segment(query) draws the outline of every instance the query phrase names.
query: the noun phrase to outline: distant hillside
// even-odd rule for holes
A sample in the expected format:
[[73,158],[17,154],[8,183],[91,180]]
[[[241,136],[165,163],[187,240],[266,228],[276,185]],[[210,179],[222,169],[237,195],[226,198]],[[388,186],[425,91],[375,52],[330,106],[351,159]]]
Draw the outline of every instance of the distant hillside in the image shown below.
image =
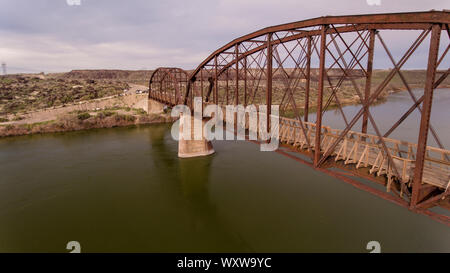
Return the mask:
[[147,85],[151,75],[153,71],[151,70],[73,70],[69,72],[62,74],[59,76],[67,79],[84,79],[105,80],[124,81],[126,82]]
[[[95,80],[118,81],[139,84],[147,86],[153,70],[73,70],[67,73],[63,73],[53,74],[57,77],[66,79]],[[403,70],[402,72],[411,88],[423,88],[425,82],[426,74],[426,70]],[[372,84],[374,88],[382,82],[391,70],[376,69],[373,72]],[[397,73],[388,85],[387,89],[392,90],[405,90],[405,86]],[[338,69],[329,69],[327,72],[329,76],[334,77],[336,80],[342,73],[342,71]],[[311,68],[311,77],[313,82],[317,82],[318,72],[317,68]],[[450,85],[450,76],[439,86],[442,88],[448,88]],[[362,76],[363,72],[356,69],[351,73]],[[364,78],[360,78],[356,81],[363,86],[364,84]],[[279,71],[274,74],[274,78],[279,77],[282,73]],[[440,70],[437,74],[437,79],[444,72]],[[351,86],[351,81],[347,81],[343,84],[345,85]],[[235,76],[232,72],[229,76],[232,81]],[[289,72],[293,69],[287,68],[283,70]],[[192,72],[192,70],[187,70],[188,74]]]

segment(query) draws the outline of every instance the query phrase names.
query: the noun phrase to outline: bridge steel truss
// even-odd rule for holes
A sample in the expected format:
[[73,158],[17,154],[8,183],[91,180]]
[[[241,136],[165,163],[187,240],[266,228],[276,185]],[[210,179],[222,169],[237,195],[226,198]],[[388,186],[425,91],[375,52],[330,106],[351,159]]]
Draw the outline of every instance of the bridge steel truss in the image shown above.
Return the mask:
[[177,105],[183,102],[184,93],[186,89],[189,76],[187,72],[182,69],[178,68],[170,68],[162,67],[155,70],[152,74],[149,81],[149,96],[153,99],[160,102],[173,106]]
[[[449,195],[450,191],[424,185],[422,179],[428,154],[427,144],[430,137],[437,148],[445,151],[444,144],[438,134],[438,127],[434,127],[430,121],[434,90],[444,83],[450,71],[449,61],[446,57],[450,47],[450,13],[446,11],[341,16],[329,16],[274,26],[265,28],[236,39],[213,52],[194,70],[188,74],[174,68],[160,68],[155,71],[150,81],[150,98],[174,105],[180,103],[192,106],[193,97],[202,97],[204,103],[244,105],[267,105],[267,112],[271,114],[271,105],[280,105],[280,115],[295,119],[305,137],[312,118],[316,124],[314,143],[308,143],[306,149],[313,167],[346,180],[350,178],[328,168],[330,158],[349,132],[357,127],[360,132],[366,135],[369,131],[378,138],[377,144],[386,155],[388,165],[397,176],[402,176],[385,140],[394,133],[412,113],[418,114],[418,132],[414,138],[413,179],[407,184],[399,182],[402,194],[383,193],[373,188],[367,190],[418,212],[431,213],[428,209],[439,205],[441,201]],[[370,108],[384,97],[393,80],[401,84],[411,98],[412,105],[400,115],[388,120],[377,121]],[[325,131],[323,126],[325,111],[334,109],[343,124],[339,136],[322,151],[313,147],[321,147]],[[423,93],[412,92],[418,87],[414,77],[407,77],[404,68],[409,59],[416,59],[425,64],[426,75],[422,82]],[[360,110],[350,115],[344,111],[343,106],[347,105],[349,96],[356,98],[360,104]],[[390,46],[400,40],[408,45],[403,52],[391,51]],[[374,62],[393,67],[382,73],[375,73]],[[443,153],[442,163],[449,168],[449,155]],[[450,217],[441,214],[438,218],[448,224]],[[428,56],[417,56],[420,46]],[[391,123],[385,131],[378,125]]]

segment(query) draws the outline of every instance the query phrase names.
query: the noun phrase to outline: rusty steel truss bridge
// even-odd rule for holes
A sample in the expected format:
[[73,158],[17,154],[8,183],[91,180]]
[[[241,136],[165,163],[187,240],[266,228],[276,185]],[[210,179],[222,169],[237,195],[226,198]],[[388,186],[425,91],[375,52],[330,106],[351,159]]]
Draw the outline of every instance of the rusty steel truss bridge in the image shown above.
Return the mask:
[[[278,152],[402,206],[450,225],[449,209],[450,177],[450,151],[445,148],[445,143],[439,136],[439,128],[450,124],[431,124],[431,114],[434,91],[444,83],[450,71],[447,56],[450,46],[450,11],[429,11],[425,12],[338,16],[328,16],[264,28],[236,39],[216,50],[193,70],[189,72],[179,68],[157,68],[149,80],[149,98],[170,106],[185,104],[192,108],[193,97],[202,97],[204,104],[230,105],[267,105],[267,112],[271,114],[271,105],[280,105],[279,139],[281,146]],[[394,79],[400,83],[411,99],[411,105],[389,120],[378,120],[370,110],[385,94]],[[416,131],[407,132],[413,141],[392,138],[394,134],[413,112],[418,113]],[[404,67],[412,58],[422,65],[422,74],[412,77]],[[336,124],[326,124],[326,111],[332,109],[341,119],[342,128],[335,128]],[[349,104],[348,98],[352,98],[360,110],[350,115],[343,110],[343,106]],[[403,51],[391,49],[399,40],[408,45]],[[376,62],[392,68],[381,72],[373,68]],[[387,125],[388,130],[380,130],[380,124]],[[416,82],[421,76],[422,81],[419,88]],[[450,110],[446,113],[436,113],[450,117]]]

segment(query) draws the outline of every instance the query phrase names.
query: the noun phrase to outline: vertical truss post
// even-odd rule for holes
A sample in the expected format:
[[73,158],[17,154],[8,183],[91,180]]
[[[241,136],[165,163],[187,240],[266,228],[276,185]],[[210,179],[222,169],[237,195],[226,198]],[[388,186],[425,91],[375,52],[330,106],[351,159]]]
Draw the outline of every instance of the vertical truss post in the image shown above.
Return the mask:
[[310,73],[311,61],[312,43],[311,45],[312,36],[308,36],[307,39],[307,52],[306,71],[305,96],[304,115],[304,121],[308,123],[309,107],[310,83],[311,75]]
[[270,127],[270,117],[271,113],[272,97],[272,78],[273,74],[272,65],[273,54],[272,41],[272,33],[269,33],[267,39],[267,72],[266,95],[267,117],[267,131],[269,131]]
[[167,88],[167,81],[164,81],[163,94],[162,101],[166,101],[167,100],[167,96],[166,92]]
[[171,92],[169,99],[169,103],[174,103],[174,99],[176,91],[176,83],[173,83],[172,81],[171,86],[171,90],[173,86],[173,92]]
[[161,81],[161,91],[159,93],[159,100],[162,101],[164,100],[164,83],[162,79]]
[[162,99],[163,85],[162,79],[160,82],[160,88],[159,93],[157,97],[160,102]]
[[315,134],[314,161],[314,165],[316,168],[319,167],[319,162],[321,153],[320,152],[321,135],[322,119],[322,113],[323,95],[324,85],[325,67],[326,41],[326,30],[327,26],[322,24],[321,31],[321,41],[320,48],[319,75],[318,84],[317,109],[316,127]]
[[197,84],[194,82],[193,81],[192,92],[190,92],[190,107],[193,108],[193,101],[194,93],[196,89]]
[[178,92],[177,91],[175,105],[178,105],[180,103],[180,99],[181,95],[183,92],[183,84],[180,79],[179,85]]
[[[235,81],[235,92],[234,105],[239,105],[239,44],[236,44],[235,47],[235,57],[236,63],[235,70],[236,68]],[[238,130],[237,117],[238,113],[236,112],[234,112],[234,132],[237,132]]]
[[178,103],[179,90],[182,88],[180,88],[180,84],[178,81],[176,84],[175,82],[176,89],[175,87],[175,92],[173,102],[174,105],[177,105]]
[[166,79],[165,83],[164,92],[164,97],[163,101],[165,102],[168,101],[168,95],[169,83]]
[[[203,70],[204,69],[200,70],[200,79],[201,77],[200,88],[201,90],[200,95],[202,98],[203,101],[203,88],[204,90],[203,83]],[[194,96],[197,95],[196,93]]]
[[170,82],[166,80],[165,83],[165,88],[164,92],[165,96],[164,101],[167,102],[169,101],[169,92]]
[[226,73],[226,105],[230,104],[229,103],[229,71],[227,68]]
[[218,70],[217,65],[218,67],[217,55],[215,56],[215,60],[214,71],[215,75],[214,92],[214,102],[217,106],[218,104]]
[[244,71],[244,106],[247,106],[247,57],[248,56],[244,57],[243,61]]
[[374,49],[375,43],[375,38],[376,30],[372,29],[370,32],[368,54],[368,56],[366,74],[365,90],[364,97],[365,104],[362,123],[362,133],[366,134],[367,133],[368,121],[368,117],[369,105],[367,105],[368,100],[370,96],[371,90],[371,85],[373,66]]
[[235,52],[236,66],[235,83],[236,83],[235,90],[235,105],[238,105],[239,103],[239,60],[239,46],[237,43],[235,46]]
[[434,83],[437,65],[441,28],[440,24],[433,24],[432,29],[429,52],[424,95],[423,107],[422,109],[419,136],[417,146],[417,151],[415,167],[412,188],[412,195],[410,205],[410,209],[415,209],[418,201],[422,181],[424,164],[426,151],[427,140],[430,124],[430,119],[433,95]]

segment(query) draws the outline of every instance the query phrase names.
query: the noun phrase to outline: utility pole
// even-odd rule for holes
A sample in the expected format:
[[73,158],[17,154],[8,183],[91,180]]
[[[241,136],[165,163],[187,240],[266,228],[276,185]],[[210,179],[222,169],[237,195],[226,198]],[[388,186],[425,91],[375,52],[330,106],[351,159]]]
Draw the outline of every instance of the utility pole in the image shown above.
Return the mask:
[[7,75],[6,65],[7,64],[3,62],[1,65],[2,67],[2,73],[3,75]]

